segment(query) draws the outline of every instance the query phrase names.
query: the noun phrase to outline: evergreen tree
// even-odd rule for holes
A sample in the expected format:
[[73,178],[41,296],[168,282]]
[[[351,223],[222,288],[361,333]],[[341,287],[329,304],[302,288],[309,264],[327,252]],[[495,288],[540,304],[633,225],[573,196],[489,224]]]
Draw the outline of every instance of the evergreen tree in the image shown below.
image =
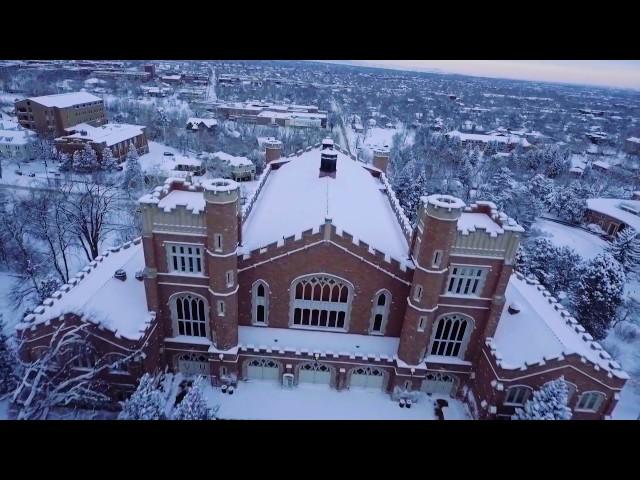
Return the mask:
[[603,339],[616,316],[617,309],[622,302],[624,286],[626,279],[623,267],[609,253],[605,252],[598,255],[587,263],[577,285],[574,301],[576,315],[587,331],[597,340]]
[[503,210],[506,205],[513,201],[517,185],[517,183],[514,179],[511,170],[507,167],[502,167],[490,178],[489,182],[479,188],[478,199],[485,200],[495,203],[499,210]]
[[162,394],[156,385],[155,378],[147,373],[141,377],[138,387],[128,400],[123,403],[123,408],[118,417],[119,420],[158,420],[165,419],[164,408],[164,402]]
[[574,290],[582,268],[582,258],[572,249],[568,247],[557,247],[545,238],[536,238],[536,239],[519,248],[516,258],[516,268],[525,275],[532,275],[553,294],[557,295],[561,292],[569,293]]
[[173,415],[172,416],[174,420],[212,420],[216,419],[215,410],[209,408],[203,396],[202,381],[202,377],[198,377],[193,383],[185,396],[173,411]]
[[627,227],[618,233],[613,242],[608,245],[607,250],[622,266],[626,273],[634,272],[640,263],[640,239],[637,231],[630,227]]
[[518,408],[512,418],[515,420],[570,420],[572,415],[571,409],[568,406],[568,387],[566,382],[562,376],[556,380],[551,381],[547,383],[540,389],[534,392],[532,398],[526,402],[523,409]]
[[144,176],[139,161],[139,157],[134,145],[131,143],[127,155],[126,165],[123,178],[123,187],[135,193],[140,192],[144,186]]
[[65,171],[70,171],[74,168],[73,167],[74,158],[66,153],[61,153],[60,156],[60,170]]
[[71,164],[74,171],[79,170],[82,166],[82,155],[80,150],[76,150],[73,154],[72,156],[72,160]]
[[78,168],[81,171],[89,172],[94,171],[98,168],[98,164],[97,155],[95,151],[88,142],[81,152]]
[[107,170],[113,170],[117,163],[112,151],[110,147],[105,147],[102,151],[102,156],[101,165],[102,169]]
[[15,389],[17,380],[16,371],[16,358],[14,353],[9,344],[9,340],[7,336],[4,332],[5,327],[5,323],[1,314],[0,315],[0,396],[5,394]]

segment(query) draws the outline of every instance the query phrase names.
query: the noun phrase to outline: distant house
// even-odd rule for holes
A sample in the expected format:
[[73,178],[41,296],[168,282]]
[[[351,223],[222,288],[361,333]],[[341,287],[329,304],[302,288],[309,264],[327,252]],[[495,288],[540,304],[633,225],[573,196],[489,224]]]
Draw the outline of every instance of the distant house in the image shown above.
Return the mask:
[[620,231],[628,226],[640,232],[640,200],[597,198],[587,200],[587,211],[585,215],[588,222],[593,223],[598,225],[612,238]]
[[35,136],[31,131],[23,129],[17,129],[13,130],[0,130],[0,157],[22,159],[30,158],[31,154],[31,145]]
[[187,130],[192,131],[200,131],[213,132],[216,128],[218,123],[216,119],[204,118],[189,118],[186,125]]
[[256,171],[255,165],[247,158],[234,156],[221,151],[219,151],[212,154],[212,156],[227,164],[231,178],[236,181],[241,181],[254,180]]
[[449,139],[458,138],[464,145],[472,145],[484,148],[490,143],[496,143],[501,148],[507,151],[513,150],[516,146],[520,145],[521,147],[528,148],[533,146],[526,139],[514,135],[497,133],[491,134],[482,134],[462,133],[456,130],[444,134]]

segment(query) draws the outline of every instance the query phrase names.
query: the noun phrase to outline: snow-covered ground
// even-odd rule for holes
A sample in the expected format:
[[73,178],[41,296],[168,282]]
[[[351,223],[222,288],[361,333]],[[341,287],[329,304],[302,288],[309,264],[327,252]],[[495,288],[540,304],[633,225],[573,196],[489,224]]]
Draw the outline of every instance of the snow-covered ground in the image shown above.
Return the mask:
[[538,219],[532,227],[532,231],[537,229],[541,234],[555,245],[560,247],[565,246],[572,248],[587,261],[603,251],[607,244],[607,242],[599,237],[586,231],[544,219]]
[[445,410],[445,419],[460,420],[470,419],[465,406],[460,402],[447,397],[428,397],[425,393],[418,402],[409,409],[400,407],[388,394],[372,389],[353,389],[345,391],[338,391],[323,385],[302,384],[292,389],[283,388],[279,383],[271,381],[241,381],[233,395],[223,394],[219,388],[207,387],[205,395],[210,406],[221,405],[217,415],[223,419],[303,420],[436,420],[434,409],[434,398],[446,398],[449,405]]

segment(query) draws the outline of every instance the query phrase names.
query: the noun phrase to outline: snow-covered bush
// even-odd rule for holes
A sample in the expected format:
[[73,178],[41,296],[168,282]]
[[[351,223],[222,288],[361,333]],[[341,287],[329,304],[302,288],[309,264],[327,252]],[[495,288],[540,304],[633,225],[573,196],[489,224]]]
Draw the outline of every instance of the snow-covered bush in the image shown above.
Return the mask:
[[165,403],[162,393],[159,389],[155,378],[146,372],[141,378],[138,386],[135,392],[123,404],[123,408],[118,417],[119,420],[158,420],[165,419],[164,407]]
[[571,409],[568,406],[568,387],[563,377],[556,379],[547,383],[540,389],[534,392],[532,398],[525,403],[524,408],[518,408],[512,418],[515,420],[570,420],[572,415]]
[[216,419],[215,414],[219,407],[213,409],[209,408],[203,394],[202,377],[198,377],[193,383],[180,403],[174,408],[172,416],[173,420],[212,420]]

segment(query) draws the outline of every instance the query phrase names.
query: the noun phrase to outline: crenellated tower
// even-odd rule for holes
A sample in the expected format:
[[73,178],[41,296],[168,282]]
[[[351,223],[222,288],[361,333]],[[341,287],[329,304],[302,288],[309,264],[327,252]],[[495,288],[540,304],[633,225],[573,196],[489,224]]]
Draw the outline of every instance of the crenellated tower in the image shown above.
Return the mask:
[[411,365],[417,365],[424,358],[438,304],[439,297],[443,290],[447,277],[449,257],[457,236],[457,223],[465,206],[463,201],[453,196],[438,194],[422,197],[418,215],[418,224],[415,230],[411,251],[411,256],[416,266],[407,303],[398,352],[399,359]]

